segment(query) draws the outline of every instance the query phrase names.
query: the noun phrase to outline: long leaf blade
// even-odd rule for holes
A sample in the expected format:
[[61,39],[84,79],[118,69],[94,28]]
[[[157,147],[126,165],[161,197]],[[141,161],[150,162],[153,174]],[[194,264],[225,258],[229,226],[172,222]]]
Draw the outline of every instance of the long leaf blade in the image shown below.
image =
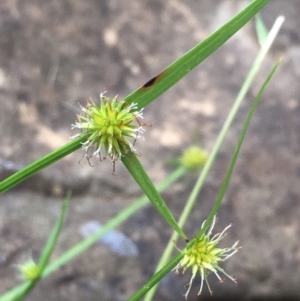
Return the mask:
[[241,133],[238,141],[228,169],[227,173],[213,207],[205,223],[202,228],[197,235],[196,238],[200,238],[209,226],[214,216],[217,212],[221,204],[223,198],[225,194],[230,181],[233,170],[239,153],[244,139],[254,112],[261,98],[263,93],[274,74],[279,65],[281,61],[278,61],[272,69],[267,78],[260,89],[254,101],[248,114]]
[[258,41],[261,47],[263,46],[266,40],[268,35],[268,31],[264,23],[260,14],[257,14],[255,17],[255,24]]
[[163,217],[173,228],[180,236],[186,239],[186,236],[175,220],[171,212],[168,208],[166,204],[158,192],[150,179],[139,161],[135,155],[131,153],[130,157],[126,156],[122,156],[122,161],[125,166],[131,174],[132,176],[142,189],[143,191],[152,203],[157,210]]
[[40,275],[41,274],[42,274],[44,270],[47,265],[51,255],[57,242],[58,238],[62,228],[67,212],[71,195],[71,194],[72,193],[68,192],[67,196],[63,203],[61,213],[53,229],[51,234],[48,239],[46,244],[42,252],[40,257],[39,264],[41,271]]
[[70,154],[75,151],[81,147],[83,142],[86,140],[86,136],[81,136],[58,149],[35,161],[19,171],[15,173],[1,182],[0,183],[0,194],[1,194],[10,189],[21,182],[43,169],[64,157]]
[[176,83],[215,51],[240,29],[271,0],[254,0],[244,9],[223,26],[208,37],[186,53],[181,57],[170,65],[164,70],[150,80],[141,87],[126,97],[125,100],[129,104],[133,102],[137,104],[140,109],[146,106]]

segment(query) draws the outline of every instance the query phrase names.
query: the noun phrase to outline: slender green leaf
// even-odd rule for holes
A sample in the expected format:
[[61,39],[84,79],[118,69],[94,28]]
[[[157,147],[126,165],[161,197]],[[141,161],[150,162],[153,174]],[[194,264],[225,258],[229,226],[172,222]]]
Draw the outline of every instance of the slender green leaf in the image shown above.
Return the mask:
[[255,15],[255,24],[258,41],[261,47],[262,47],[266,40],[268,35],[268,31],[262,19],[260,14],[258,13],[259,14]]
[[179,235],[185,239],[186,239],[186,236],[178,225],[173,216],[171,212],[151,181],[135,154],[131,154],[130,156],[123,156],[122,161],[125,166],[131,174],[132,176],[142,189],[145,194],[149,199],[157,210]]
[[58,219],[52,232],[48,239],[48,240],[42,252],[40,257],[39,264],[41,272],[40,274],[42,274],[49,261],[51,255],[57,242],[60,233],[67,213],[68,208],[71,195],[71,194],[72,193],[68,192],[67,196],[63,203],[61,213],[59,219]]
[[179,253],[165,266],[159,271],[137,291],[135,292],[133,296],[128,299],[127,301],[136,301],[143,297],[151,288],[155,285],[169,272],[174,268],[183,257],[183,253]]
[[72,141],[60,148],[52,152],[22,169],[1,182],[0,183],[0,194],[1,194],[28,178],[37,172],[50,165],[57,161],[73,152],[81,147],[81,143],[86,140],[86,136],[82,136]]
[[32,285],[32,281],[26,281],[20,285],[16,287],[15,287],[0,297],[0,301],[13,301],[20,300],[19,297],[19,296],[23,296],[24,292],[30,290],[30,288]]
[[261,88],[252,105],[245,122],[240,136],[232,158],[225,178],[222,185],[214,205],[205,223],[202,228],[197,235],[196,238],[200,238],[208,228],[214,216],[217,212],[221,204],[223,198],[225,194],[230,181],[233,170],[239,153],[245,136],[251,120],[255,110],[260,100],[263,93],[274,74],[281,61],[278,61],[273,68],[266,79]]
[[254,0],[244,9],[219,29],[212,34],[207,38],[190,50],[177,60],[141,87],[126,97],[125,100],[128,103],[136,102],[139,108],[143,108],[167,90],[203,61],[223,44],[240,29],[271,0]]

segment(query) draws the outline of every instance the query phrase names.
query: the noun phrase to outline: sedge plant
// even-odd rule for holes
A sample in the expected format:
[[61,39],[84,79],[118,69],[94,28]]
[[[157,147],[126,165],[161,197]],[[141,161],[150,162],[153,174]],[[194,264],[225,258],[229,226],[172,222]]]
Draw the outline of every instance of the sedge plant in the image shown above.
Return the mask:
[[247,118],[223,184],[212,211],[200,228],[194,240],[189,241],[183,229],[183,224],[177,222],[159,192],[166,188],[189,169],[197,164],[206,166],[210,160],[206,152],[193,152],[202,156],[189,165],[184,165],[184,155],[182,159],[183,164],[157,188],[154,185],[138,159],[135,144],[136,140],[142,137],[144,127],[150,125],[143,122],[143,109],[171,87],[208,57],[238,31],[267,4],[270,0],[254,0],[247,7],[216,31],[142,86],[120,101],[115,97],[111,99],[104,94],[100,94],[100,104],[92,101],[87,102],[73,127],[81,130],[75,136],[73,141],[29,165],[0,183],[0,193],[4,193],[34,174],[82,147],[88,160],[91,156],[100,157],[102,149],[106,157],[114,163],[120,159],[146,196],[121,213],[117,218],[100,231],[65,253],[55,262],[49,263],[50,256],[56,242],[66,211],[65,207],[53,233],[50,237],[41,258],[41,262],[37,264],[31,261],[19,267],[25,282],[0,297],[0,301],[19,300],[25,297],[38,281],[72,259],[92,245],[101,235],[127,218],[137,210],[146,204],[148,199],[166,222],[172,227],[179,237],[188,242],[187,247],[167,263],[139,290],[128,300],[138,300],[143,296],[169,272],[174,268],[176,272],[181,269],[186,270],[191,268],[192,276],[189,289],[186,294],[186,298],[193,280],[198,272],[203,280],[207,282],[207,276],[211,271],[219,277],[218,272],[222,272],[235,282],[235,279],[228,274],[219,266],[219,262],[223,261],[237,252],[237,243],[226,249],[217,248],[218,243],[224,236],[226,230],[213,236],[212,232],[216,214],[229,183],[230,177],[253,113],[263,92],[275,71],[277,64],[272,70],[255,99]]

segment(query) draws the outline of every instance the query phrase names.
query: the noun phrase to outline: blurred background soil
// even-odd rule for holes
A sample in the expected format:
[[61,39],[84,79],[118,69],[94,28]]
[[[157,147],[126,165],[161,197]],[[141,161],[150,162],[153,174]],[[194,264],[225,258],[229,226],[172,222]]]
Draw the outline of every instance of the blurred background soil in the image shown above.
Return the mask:
[[[71,125],[85,100],[90,97],[97,102],[99,93],[107,89],[110,97],[117,95],[121,98],[140,86],[193,46],[213,32],[243,8],[250,1],[224,0],[161,1],[157,0],[131,1],[101,0],[0,0],[0,175],[2,179],[70,141]],[[247,134],[230,186],[218,215],[217,231],[231,223],[235,225],[223,244],[228,245],[239,239],[243,249],[223,265],[224,269],[238,280],[238,286],[228,280],[221,284],[211,275],[210,280],[214,298],[231,296],[249,300],[267,297],[299,297],[300,269],[299,224],[300,170],[300,108],[299,104],[300,86],[300,2],[296,0],[272,0],[262,12],[261,16],[269,29],[278,15],[284,15],[286,20],[230,131],[185,229],[189,237],[193,237],[211,209],[225,174],[247,112],[262,82],[278,58],[283,58],[283,62],[264,95]],[[0,196],[0,294],[19,283],[14,265],[22,262],[30,257],[37,258],[59,214],[62,201],[67,191],[72,188],[73,193],[68,216],[54,254],[53,260],[82,239],[78,229],[92,219],[103,224],[141,195],[140,190],[121,164],[117,164],[116,176],[112,176],[112,163],[93,161],[93,168],[84,160],[79,164],[83,151],[77,151]],[[198,144],[210,151],[223,123],[253,61],[260,48],[256,36],[254,22],[250,23],[185,78],[145,109],[144,117],[153,127],[146,129],[145,141],[138,141],[137,148],[143,154],[140,159],[155,183],[162,181],[173,169],[167,162],[180,154],[188,146]],[[148,206],[138,212],[117,229],[129,237],[139,250],[139,256],[124,257],[112,252],[108,246],[97,244],[75,260],[61,268],[39,284],[27,299],[32,301],[45,300],[126,300],[150,278],[171,234],[171,230],[152,207]],[[196,174],[186,175],[162,195],[177,218],[178,217],[196,180]],[[191,276],[188,272],[179,276],[169,273],[162,282],[156,300],[183,300],[184,286]],[[195,300],[201,282],[197,277],[188,300]],[[210,296],[205,287],[203,297]],[[184,248],[184,242],[179,242],[177,247]]]

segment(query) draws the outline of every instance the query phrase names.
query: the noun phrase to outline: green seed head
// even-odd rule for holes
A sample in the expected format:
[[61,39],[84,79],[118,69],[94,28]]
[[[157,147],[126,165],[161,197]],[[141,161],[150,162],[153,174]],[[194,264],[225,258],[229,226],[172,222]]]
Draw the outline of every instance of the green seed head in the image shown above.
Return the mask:
[[189,148],[184,151],[181,157],[181,162],[184,167],[188,170],[195,170],[200,168],[203,167],[206,162],[208,157],[208,153],[204,150],[199,147],[195,146]]
[[[195,239],[192,244],[182,251],[184,255],[183,259],[179,263],[174,269],[177,274],[181,268],[185,272],[188,268],[192,268],[192,276],[189,285],[189,287],[185,295],[186,300],[192,285],[193,280],[198,272],[201,277],[201,284],[200,289],[198,295],[200,295],[202,290],[203,284],[204,279],[211,294],[212,293],[207,278],[208,274],[212,272],[216,275],[219,280],[222,281],[221,277],[219,276],[218,272],[220,272],[227,276],[230,279],[235,282],[237,281],[225,272],[219,265],[219,263],[224,261],[230,257],[238,251],[237,245],[238,241],[230,248],[216,248],[220,240],[225,237],[227,231],[232,225],[227,226],[221,233],[216,234],[211,238],[211,233],[215,224],[216,218],[215,216],[211,225],[207,232],[199,239]],[[203,222],[202,228],[204,224]]]
[[[78,121],[71,127],[81,129],[81,133],[72,137],[75,138],[85,133],[88,139],[83,144],[83,149],[87,152],[92,149],[92,156],[100,157],[100,152],[102,148],[105,149],[106,155],[110,160],[114,162],[130,151],[135,151],[133,145],[136,139],[144,138],[142,137],[144,131],[143,124],[140,123],[139,118],[143,118],[142,114],[142,110],[137,111],[137,105],[133,103],[129,105],[124,101],[118,101],[117,96],[111,100],[102,93],[100,96],[100,106],[98,106],[91,100],[87,101],[86,107],[81,107],[82,113],[76,117],[78,117]],[[130,142],[130,138],[134,141],[133,143]]]
[[37,278],[39,274],[40,270],[38,265],[31,259],[30,259],[25,262],[25,263],[18,265],[17,264],[17,268],[21,278],[24,280],[33,280]]

